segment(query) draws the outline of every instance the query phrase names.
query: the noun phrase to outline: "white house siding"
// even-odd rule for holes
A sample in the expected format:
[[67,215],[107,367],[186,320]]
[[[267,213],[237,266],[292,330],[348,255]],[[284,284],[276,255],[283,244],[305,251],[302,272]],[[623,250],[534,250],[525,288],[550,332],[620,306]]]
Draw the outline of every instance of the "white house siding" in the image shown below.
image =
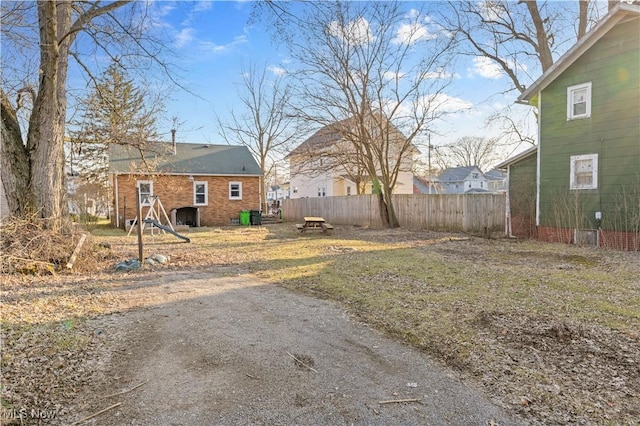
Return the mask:
[[298,175],[292,176],[290,184],[291,198],[307,198],[318,197],[318,188],[324,188],[324,196],[333,196],[333,181],[328,173],[318,176],[310,177],[299,174]]

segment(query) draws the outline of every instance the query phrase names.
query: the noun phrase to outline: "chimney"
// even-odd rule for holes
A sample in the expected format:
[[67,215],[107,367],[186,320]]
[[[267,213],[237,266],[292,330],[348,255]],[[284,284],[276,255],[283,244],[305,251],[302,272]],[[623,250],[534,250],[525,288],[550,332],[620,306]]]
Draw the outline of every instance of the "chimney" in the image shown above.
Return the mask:
[[176,129],[171,129],[172,139],[172,140],[173,155],[176,155],[177,151],[176,146],[176,141],[175,137],[176,133]]

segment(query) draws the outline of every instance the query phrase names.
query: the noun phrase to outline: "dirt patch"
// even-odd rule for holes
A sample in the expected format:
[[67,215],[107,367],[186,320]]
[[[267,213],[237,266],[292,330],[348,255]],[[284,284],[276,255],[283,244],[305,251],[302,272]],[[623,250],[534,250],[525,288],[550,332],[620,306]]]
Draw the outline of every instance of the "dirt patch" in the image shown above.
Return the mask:
[[[453,424],[516,423],[476,388],[411,347],[393,341],[353,320],[335,304],[299,295],[249,276],[199,272],[194,274],[171,274],[158,279],[151,277],[131,295],[145,301],[145,308],[90,322],[91,327],[102,330],[107,339],[117,342],[102,379],[66,410],[67,420],[77,420],[117,403],[121,404],[87,423],[101,425],[140,424],[380,424],[432,424],[446,421]],[[140,385],[129,393],[104,398],[111,394]],[[380,404],[388,400],[409,401]]]

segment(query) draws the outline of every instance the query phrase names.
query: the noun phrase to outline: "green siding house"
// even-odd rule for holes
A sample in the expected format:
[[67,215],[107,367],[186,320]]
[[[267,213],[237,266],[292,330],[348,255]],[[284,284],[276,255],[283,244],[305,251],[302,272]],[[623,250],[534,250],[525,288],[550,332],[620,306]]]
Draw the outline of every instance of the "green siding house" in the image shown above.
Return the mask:
[[[519,97],[518,102],[537,107],[539,128],[537,148],[525,155],[507,161],[500,166],[510,169],[511,222],[524,212],[512,209],[525,204],[517,186],[529,179],[535,162],[535,228],[537,238],[548,241],[568,242],[631,250],[640,250],[640,5],[619,4]],[[531,193],[531,187],[523,192]]]

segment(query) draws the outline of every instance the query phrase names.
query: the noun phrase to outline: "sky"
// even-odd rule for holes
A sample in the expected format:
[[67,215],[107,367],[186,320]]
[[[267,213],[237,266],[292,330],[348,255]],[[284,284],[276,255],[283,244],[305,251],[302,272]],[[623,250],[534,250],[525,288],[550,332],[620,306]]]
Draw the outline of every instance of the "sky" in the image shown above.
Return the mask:
[[[290,59],[285,47],[275,45],[261,22],[249,22],[253,4],[248,1],[234,1],[170,2],[158,2],[159,19],[164,25],[173,47],[180,54],[175,60],[182,71],[181,83],[193,93],[175,90],[167,102],[168,117],[176,116],[181,124],[178,128],[177,140],[181,142],[225,144],[219,132],[216,116],[226,121],[232,108],[238,110],[236,100],[241,68],[251,64],[264,65],[273,75],[285,72]],[[515,101],[515,91],[505,95],[500,94],[508,85],[506,78],[489,62],[475,57],[462,57],[457,61],[453,82],[446,90],[450,103],[466,111],[446,116],[446,120],[436,123],[437,134],[432,134],[431,143],[436,146],[450,143],[463,136],[491,136],[498,133],[499,129],[486,127],[485,121],[488,116]],[[411,3],[406,2],[409,11]]]

